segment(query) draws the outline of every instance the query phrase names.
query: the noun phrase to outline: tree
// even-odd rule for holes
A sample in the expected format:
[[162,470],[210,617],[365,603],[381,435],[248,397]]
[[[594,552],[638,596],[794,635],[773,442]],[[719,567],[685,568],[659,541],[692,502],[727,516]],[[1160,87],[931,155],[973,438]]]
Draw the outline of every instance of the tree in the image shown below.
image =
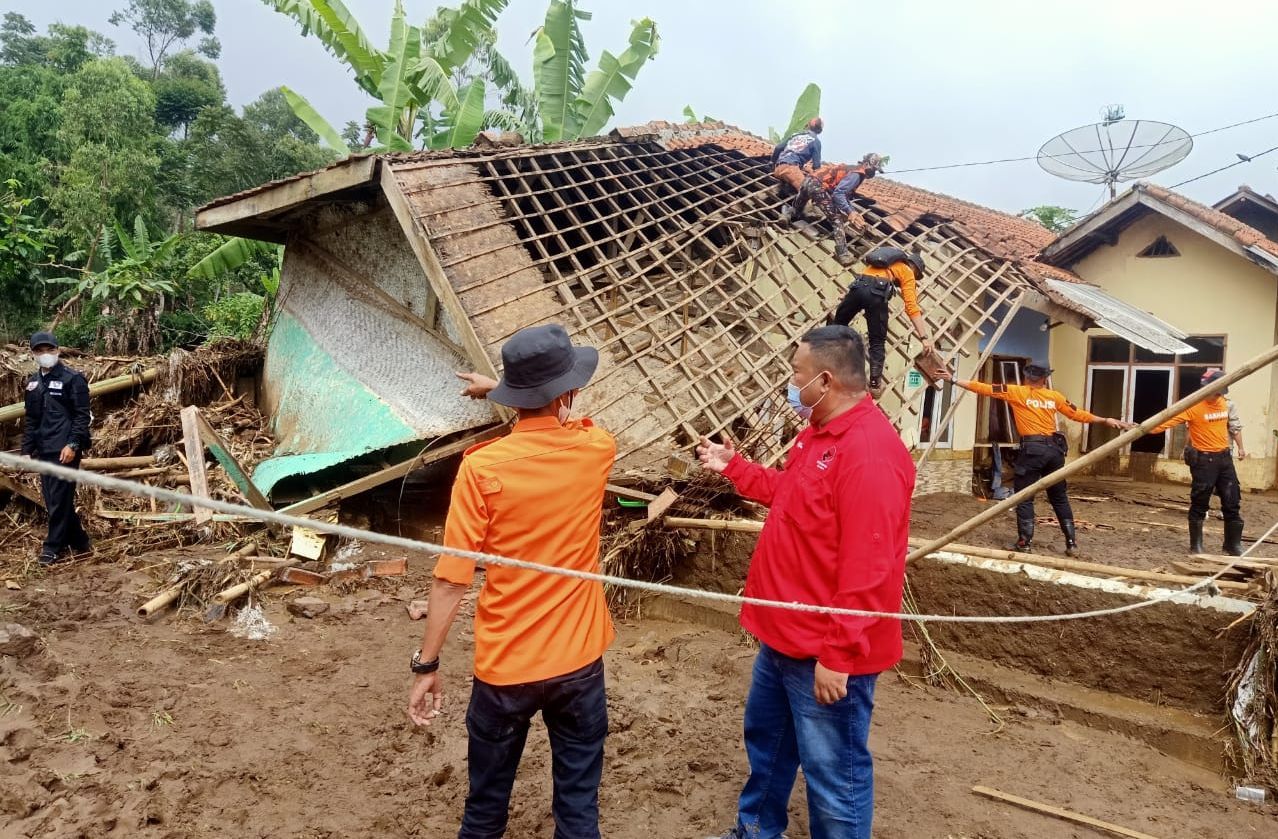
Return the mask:
[[158,124],[170,132],[180,129],[183,136],[187,136],[191,124],[203,108],[219,106],[224,102],[226,94],[219,71],[213,63],[201,58],[194,51],[184,50],[173,55],[166,63],[164,71],[154,80],[153,87],[156,97],[155,117]]
[[127,25],[144,39],[150,60],[153,78],[158,78],[163,68],[169,51],[178,45],[183,44],[200,32],[206,36],[199,41],[195,50],[206,57],[215,59],[221,54],[220,42],[213,35],[216,22],[216,14],[211,0],[129,0],[127,7],[113,13],[108,21],[114,26]]
[[1037,222],[1051,232],[1059,234],[1074,224],[1078,217],[1075,210],[1053,205],[1042,205],[1023,210],[1018,216]]
[[56,23],[49,26],[47,36],[36,36],[35,28],[28,19],[16,12],[5,13],[0,29],[0,64],[15,66],[42,66],[64,73],[71,73],[95,58],[111,55],[114,51],[114,42],[82,26],[72,26]]
[[99,59],[86,64],[70,78],[61,103],[62,118],[57,140],[70,155],[57,169],[58,182],[50,201],[61,217],[63,229],[82,247],[87,247],[114,218],[131,218],[139,214],[154,214],[154,185],[160,162],[156,153],[155,98],[148,85],[135,77],[124,62],[117,59]]
[[48,261],[53,253],[52,234],[35,213],[40,199],[23,196],[23,184],[11,178],[4,182],[4,190],[0,195],[0,334],[7,336],[28,331],[37,319],[41,294],[40,265]]

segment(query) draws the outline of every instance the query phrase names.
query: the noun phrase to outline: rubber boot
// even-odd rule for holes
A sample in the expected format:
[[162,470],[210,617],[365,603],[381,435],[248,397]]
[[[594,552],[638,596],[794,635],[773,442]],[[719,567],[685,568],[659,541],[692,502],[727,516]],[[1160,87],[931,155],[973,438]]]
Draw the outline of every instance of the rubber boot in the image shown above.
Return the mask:
[[883,376],[882,366],[871,361],[869,368],[868,389],[872,396],[877,399],[881,396],[885,388],[885,384]]
[[1034,533],[1034,522],[1018,522],[1018,538],[1011,550],[1017,552],[1030,552],[1032,548],[1032,541]]
[[1226,555],[1233,556],[1241,556],[1243,552],[1242,539],[1244,523],[1240,520],[1234,520],[1224,522],[1224,539],[1223,550]]
[[781,208],[782,223],[789,225],[793,216],[793,205],[788,203]]
[[841,266],[846,267],[850,266],[855,263],[855,259],[850,253],[846,247],[836,250],[834,255],[836,260]]
[[1073,520],[1068,519],[1060,521],[1060,527],[1065,537],[1065,551],[1067,556],[1072,557],[1077,556],[1078,550],[1075,525]]
[[1189,554],[1201,554],[1205,553],[1203,541],[1203,521],[1189,520]]

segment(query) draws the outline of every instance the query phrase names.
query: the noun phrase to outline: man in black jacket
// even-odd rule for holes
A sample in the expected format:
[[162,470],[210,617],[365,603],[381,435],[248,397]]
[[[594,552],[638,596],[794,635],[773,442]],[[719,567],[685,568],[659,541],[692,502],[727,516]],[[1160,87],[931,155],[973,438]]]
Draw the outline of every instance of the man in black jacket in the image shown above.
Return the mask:
[[[26,413],[22,452],[30,457],[78,469],[83,453],[90,444],[90,401],[87,381],[82,374],[62,364],[59,359],[57,339],[51,332],[37,332],[31,336],[30,347],[40,369],[31,375],[26,387]],[[68,547],[76,553],[89,551],[92,546],[75,510],[75,484],[49,476],[42,476],[42,492],[49,518],[48,534],[39,557],[42,566],[57,562],[60,554]]]

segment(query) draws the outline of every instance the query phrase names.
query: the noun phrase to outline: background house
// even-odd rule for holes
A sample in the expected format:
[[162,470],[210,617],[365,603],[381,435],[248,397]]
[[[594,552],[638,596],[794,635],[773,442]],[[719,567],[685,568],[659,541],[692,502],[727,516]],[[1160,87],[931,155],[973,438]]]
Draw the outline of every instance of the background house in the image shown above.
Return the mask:
[[[1278,343],[1278,241],[1278,203],[1243,186],[1212,209],[1154,184],[1138,184],[1080,222],[1042,250],[1042,261],[1067,269],[1088,282],[1183,329],[1194,352],[1180,355],[1150,352],[1104,329],[1053,331],[1051,353],[1056,388],[1081,399],[1094,412],[1140,421],[1196,389],[1202,372],[1209,367],[1236,365]],[[1249,459],[1237,465],[1245,488],[1272,487],[1275,482],[1278,399],[1278,368],[1269,368],[1235,385],[1230,393],[1241,414]],[[1169,479],[1188,480],[1188,470],[1180,458],[1186,433],[1184,428],[1139,441],[1108,467]],[[1073,440],[1075,452],[1086,451],[1118,433],[1110,428],[1091,427]]]

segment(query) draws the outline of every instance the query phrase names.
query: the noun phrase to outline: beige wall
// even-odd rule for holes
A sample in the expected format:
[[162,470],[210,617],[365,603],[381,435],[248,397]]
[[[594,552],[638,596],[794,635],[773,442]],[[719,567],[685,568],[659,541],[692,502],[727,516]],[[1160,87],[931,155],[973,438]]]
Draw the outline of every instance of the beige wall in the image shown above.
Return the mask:
[[[1190,334],[1226,334],[1225,368],[1242,363],[1278,342],[1275,332],[1275,314],[1278,309],[1278,277],[1163,216],[1151,213],[1125,229],[1114,246],[1103,245],[1070,267],[1075,273],[1121,300],[1148,311]],[[1272,369],[1259,372],[1232,387],[1230,392],[1244,423],[1244,439],[1250,458],[1238,464],[1240,479],[1246,489],[1274,486],[1276,445],[1273,430],[1278,404],[1278,372]],[[1085,403],[1087,335],[1060,327],[1052,332],[1051,355],[1055,387],[1080,404]],[[1174,258],[1139,258],[1135,255],[1161,235],[1165,235],[1182,255]],[[1188,471],[1177,456],[1160,460],[1156,472],[1171,480],[1188,480]],[[1068,432],[1075,454],[1081,441],[1081,427],[1070,422]],[[1102,330],[1092,330],[1092,334],[1109,334]]]

